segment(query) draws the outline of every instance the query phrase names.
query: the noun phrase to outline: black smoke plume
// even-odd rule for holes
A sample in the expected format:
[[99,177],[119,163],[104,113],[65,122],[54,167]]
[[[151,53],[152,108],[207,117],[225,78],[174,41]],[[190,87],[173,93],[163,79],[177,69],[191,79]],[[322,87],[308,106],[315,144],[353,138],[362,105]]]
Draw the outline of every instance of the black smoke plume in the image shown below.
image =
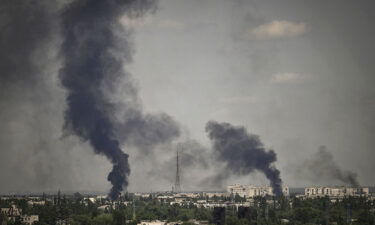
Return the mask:
[[115,87],[121,78],[130,76],[124,70],[124,62],[131,60],[132,47],[127,38],[128,32],[120,23],[120,17],[124,15],[138,16],[154,7],[154,1],[146,0],[76,0],[66,6],[62,14],[62,35],[63,41],[61,53],[64,60],[60,75],[61,82],[67,91],[67,109],[65,113],[65,129],[69,132],[78,136],[83,140],[89,142],[96,153],[105,155],[112,163],[113,167],[107,178],[112,184],[112,188],[108,196],[112,199],[117,199],[123,189],[127,187],[130,170],[128,160],[128,154],[124,153],[120,147],[120,143],[115,133],[116,123],[114,119],[116,104],[112,102],[106,93],[112,91],[105,88]]
[[273,189],[274,194],[278,196],[282,195],[282,181],[280,177],[280,171],[274,167],[273,163],[277,160],[276,153],[272,150],[267,151],[257,135],[248,134],[244,127],[237,127],[227,123],[219,123],[215,121],[209,121],[206,125],[206,131],[209,137],[213,142],[214,153],[219,160],[226,163],[226,168],[235,174],[241,175],[245,175],[257,170],[263,172],[267,178],[268,178]]
[[335,161],[332,154],[327,150],[326,146],[320,146],[317,152],[309,159],[305,160],[298,171],[298,174],[302,177],[310,179],[316,182],[323,179],[340,181],[342,183],[350,185],[354,187],[359,186],[359,183],[357,179],[357,173],[350,171],[345,171],[340,168]]

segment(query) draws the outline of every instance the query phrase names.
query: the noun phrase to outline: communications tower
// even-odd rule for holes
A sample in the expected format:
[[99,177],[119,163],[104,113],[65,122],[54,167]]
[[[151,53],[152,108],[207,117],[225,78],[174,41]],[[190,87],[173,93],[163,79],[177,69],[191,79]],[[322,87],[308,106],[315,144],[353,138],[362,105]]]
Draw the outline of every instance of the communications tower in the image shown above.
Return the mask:
[[175,181],[174,192],[179,193],[177,192],[181,192],[180,176],[179,155],[179,151],[180,145],[178,145],[176,157],[176,176]]

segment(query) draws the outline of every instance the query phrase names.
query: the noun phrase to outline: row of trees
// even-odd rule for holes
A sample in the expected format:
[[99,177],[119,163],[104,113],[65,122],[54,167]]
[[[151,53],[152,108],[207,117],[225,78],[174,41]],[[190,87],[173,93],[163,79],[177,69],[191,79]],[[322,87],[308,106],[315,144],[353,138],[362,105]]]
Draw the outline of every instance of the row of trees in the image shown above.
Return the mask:
[[[153,220],[182,221],[187,224],[190,219],[203,220],[213,223],[212,209],[198,208],[193,204],[175,205],[160,202],[153,198],[135,200],[127,207],[123,202],[105,211],[97,209],[103,202],[93,203],[89,201],[84,201],[82,197],[76,197],[70,198],[60,197],[54,201],[46,201],[46,205],[28,205],[26,200],[22,199],[4,200],[0,201],[0,207],[8,207],[12,204],[16,204],[24,213],[29,215],[34,214],[39,215],[40,220],[38,224],[48,225],[55,224],[59,221],[66,221],[70,224],[105,225],[118,225],[127,224],[134,225],[138,223],[142,220]],[[277,224],[286,223],[299,225],[302,224],[335,224],[339,225],[350,224],[356,225],[363,224],[375,225],[375,216],[374,211],[375,201],[366,199],[365,197],[351,197],[345,198],[339,201],[333,202],[328,198],[304,199],[294,198],[285,198],[259,197],[254,199],[253,206],[248,209],[245,214],[239,215],[237,207],[228,207],[225,211],[225,224],[230,225],[246,225]],[[237,198],[238,201],[243,200]]]

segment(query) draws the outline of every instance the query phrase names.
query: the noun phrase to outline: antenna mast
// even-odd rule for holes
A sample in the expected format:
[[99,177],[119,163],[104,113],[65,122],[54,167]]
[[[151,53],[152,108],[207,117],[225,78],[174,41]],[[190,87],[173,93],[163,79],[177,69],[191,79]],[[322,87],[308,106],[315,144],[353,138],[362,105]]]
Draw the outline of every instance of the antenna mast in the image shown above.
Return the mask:
[[176,193],[181,192],[180,178],[179,159],[179,148],[181,148],[181,145],[178,145],[177,149],[176,162],[176,174],[175,185],[174,190]]

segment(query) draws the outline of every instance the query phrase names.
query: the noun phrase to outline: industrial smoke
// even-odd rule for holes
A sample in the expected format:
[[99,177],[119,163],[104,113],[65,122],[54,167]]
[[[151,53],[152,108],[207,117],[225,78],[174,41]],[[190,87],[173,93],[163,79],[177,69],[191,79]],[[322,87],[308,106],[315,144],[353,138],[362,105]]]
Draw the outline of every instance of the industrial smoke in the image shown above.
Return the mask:
[[[105,155],[112,163],[113,167],[107,178],[112,184],[112,188],[108,196],[112,199],[117,199],[123,189],[127,187],[130,170],[128,159],[128,154],[124,153],[120,147],[120,143],[115,132],[118,125],[114,117],[117,106],[106,93],[111,91],[109,87],[115,87],[117,82],[121,79],[128,79],[129,75],[124,69],[124,62],[131,61],[131,45],[128,39],[128,33],[120,23],[120,17],[126,14],[133,16],[139,16],[153,7],[154,1],[144,0],[76,0],[67,5],[62,13],[62,23],[61,32],[63,40],[61,52],[64,61],[60,74],[61,83],[67,91],[67,108],[65,114],[65,130],[90,143],[96,153]],[[142,120],[141,112],[134,110],[138,119]],[[128,88],[132,88],[131,84]]]
[[300,176],[306,178],[310,178],[314,181],[320,180],[325,178],[331,181],[334,180],[339,181],[350,186],[355,187],[359,186],[359,183],[357,179],[357,174],[354,172],[342,169],[336,162],[331,152],[329,152],[326,146],[320,146],[317,152],[314,153],[310,158],[305,160],[298,171]]
[[[96,153],[105,155],[112,163],[113,167],[107,178],[112,184],[112,188],[108,196],[112,199],[117,199],[123,189],[128,186],[128,178],[130,174],[129,155],[123,152],[122,147],[129,145],[135,146],[143,153],[148,153],[154,144],[168,142],[179,136],[179,126],[171,117],[163,113],[158,115],[144,114],[139,106],[137,91],[133,84],[129,74],[125,69],[126,63],[132,60],[132,46],[129,40],[129,31],[119,21],[125,15],[131,17],[140,16],[154,7],[155,2],[147,0],[76,0],[67,5],[61,15],[61,32],[63,41],[61,49],[63,64],[59,75],[63,86],[67,92],[67,108],[65,112],[65,131],[70,134],[74,134],[84,141],[88,141]],[[282,195],[280,172],[272,165],[276,160],[276,155],[274,151],[265,149],[258,136],[248,134],[243,127],[235,127],[227,123],[219,123],[211,121],[205,126],[210,138],[214,143],[214,153],[218,159],[226,163],[227,168],[234,173],[243,175],[258,170],[264,173],[269,180],[276,195]],[[117,93],[112,93],[121,82],[123,85],[125,102],[116,102],[113,97]],[[116,114],[120,110],[124,110],[123,117],[119,120]]]
[[226,168],[235,174],[242,175],[246,175],[256,170],[261,171],[268,179],[273,189],[274,194],[278,196],[282,195],[282,181],[280,177],[280,171],[272,164],[277,160],[276,153],[272,150],[266,150],[258,136],[248,133],[244,127],[234,126],[228,123],[219,123],[215,121],[209,121],[206,125],[206,131],[213,144],[214,153],[217,159],[226,164]]
[[[2,118],[10,122],[4,125],[4,130],[17,129],[13,133],[23,133],[23,127],[18,124],[18,117],[11,117],[16,109],[19,117],[27,117],[23,111],[32,112],[30,118],[38,115],[37,125],[23,124],[28,127],[27,139],[7,142],[3,141],[4,149],[21,149],[12,142],[25,142],[27,151],[31,151],[29,147],[35,140],[43,142],[51,136],[43,135],[51,130],[48,121],[56,121],[54,115],[54,120],[48,120],[42,112],[52,113],[49,109],[61,103],[61,108],[65,107],[60,98],[66,97],[64,133],[73,135],[90,144],[95,153],[106,156],[113,166],[107,178],[112,185],[109,195],[111,199],[117,199],[123,189],[127,187],[130,171],[128,154],[123,151],[126,147],[136,147],[142,157],[153,152],[154,145],[171,142],[181,134],[179,124],[170,116],[164,113],[154,114],[144,114],[138,95],[138,91],[127,68],[127,63],[131,62],[134,48],[131,42],[131,31],[121,24],[121,18],[126,17],[132,19],[139,17],[155,9],[157,0],[1,0],[0,5],[2,12],[0,46],[0,86],[2,109]],[[259,171],[265,174],[277,195],[282,194],[280,172],[274,165],[277,159],[275,151],[265,148],[258,136],[248,133],[244,127],[211,121],[206,124],[206,130],[213,144],[213,154],[195,141],[186,141],[187,150],[181,153],[183,168],[214,169],[216,173],[209,180],[204,177],[204,181],[211,181],[215,185],[228,178],[231,174],[246,175],[254,171]],[[351,171],[343,170],[335,161],[332,154],[322,145],[317,153],[303,163],[302,167],[298,170],[304,178],[335,180],[353,186],[358,186],[357,174]],[[35,147],[37,154],[33,152],[29,154],[36,158],[53,148],[58,150],[62,149],[53,144],[55,139],[50,139],[47,144]],[[45,166],[40,166],[35,175],[37,181],[44,184],[51,175],[58,177]],[[56,68],[60,69],[59,74],[60,81],[65,92],[49,98],[56,90],[53,74]],[[166,165],[156,165],[152,172],[160,178],[164,171],[157,173],[160,168],[172,169]],[[8,150],[1,156],[3,165],[9,161]],[[59,49],[59,60],[55,60],[51,53],[55,54],[55,47]],[[220,163],[226,164],[224,170],[215,168]],[[65,159],[59,158],[64,168],[68,167]],[[48,161],[43,157],[37,161]],[[118,88],[122,89],[121,93],[116,93]],[[40,108],[33,113],[33,108]],[[4,141],[9,136],[3,135]],[[25,166],[24,170],[31,170]],[[218,163],[210,161],[215,159]]]

